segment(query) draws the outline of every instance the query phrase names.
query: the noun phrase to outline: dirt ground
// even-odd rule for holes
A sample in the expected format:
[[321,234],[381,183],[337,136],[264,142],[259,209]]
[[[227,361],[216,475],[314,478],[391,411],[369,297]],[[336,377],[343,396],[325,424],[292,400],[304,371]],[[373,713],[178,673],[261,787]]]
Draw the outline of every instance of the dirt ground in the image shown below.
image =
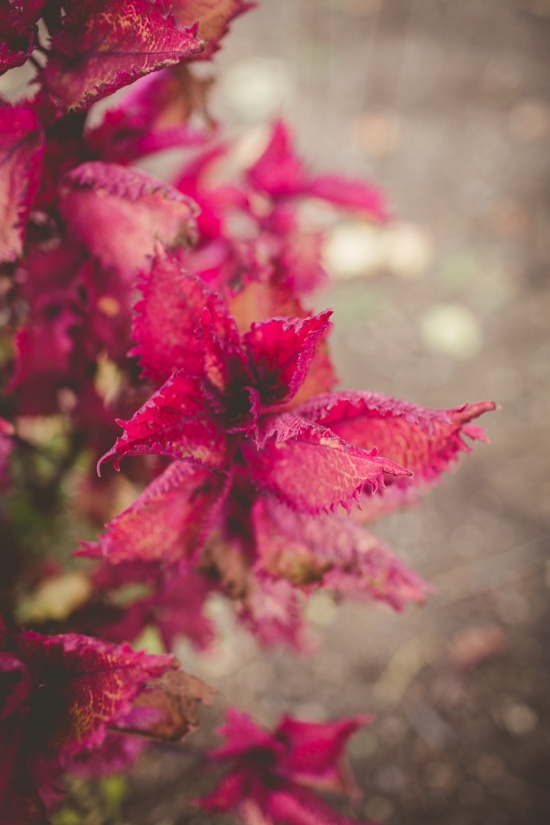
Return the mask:
[[[385,188],[398,221],[392,235],[381,237],[350,221],[339,226],[327,255],[335,270],[335,285],[315,302],[335,309],[334,353],[344,387],[368,388],[427,405],[448,406],[492,397],[503,409],[485,420],[492,446],[481,445],[426,500],[423,506],[380,523],[375,530],[437,589],[425,607],[396,615],[382,607],[347,603],[336,608],[324,597],[313,600],[309,611],[318,652],[304,659],[281,649],[265,655],[218,609],[223,638],[215,653],[201,660],[182,647],[184,665],[223,691],[224,697],[270,724],[283,710],[319,720],[370,710],[376,721],[352,741],[351,763],[364,795],[355,815],[394,825],[544,825],[550,821],[549,527],[548,422],[550,418],[550,305],[548,207],[550,116],[550,1],[540,0],[263,0],[260,9],[238,20],[217,63],[222,80],[214,96],[214,112],[229,123],[229,130],[255,137],[262,124],[281,112],[292,124],[299,146],[314,168],[367,176]],[[170,754],[155,752],[140,768],[120,821],[150,825],[178,825],[219,821],[198,815],[187,801],[202,781],[201,772]],[[341,252],[347,240],[356,251],[360,265]]]

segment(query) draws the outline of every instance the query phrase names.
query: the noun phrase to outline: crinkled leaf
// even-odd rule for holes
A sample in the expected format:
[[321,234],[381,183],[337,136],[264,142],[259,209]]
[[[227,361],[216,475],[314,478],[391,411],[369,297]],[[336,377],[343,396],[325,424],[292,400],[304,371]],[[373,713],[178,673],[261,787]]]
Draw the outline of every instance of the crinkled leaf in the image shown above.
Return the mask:
[[[139,285],[144,298],[137,303],[132,338],[138,343],[130,353],[139,357],[144,375],[159,380],[164,380],[180,367],[189,375],[202,376],[205,370],[205,359],[210,358],[213,364],[219,363],[219,347],[238,347],[239,337],[235,322],[223,301],[196,276],[187,274],[176,261],[170,258],[157,258],[150,272],[144,275]],[[196,336],[210,330],[207,350],[200,346]]]
[[494,402],[480,402],[449,410],[436,410],[419,406],[374,393],[362,392],[346,392],[320,396],[306,403],[296,410],[299,415],[328,428],[340,437],[363,449],[375,448],[383,455],[415,473],[412,482],[400,477],[399,482],[405,484],[435,481],[455,460],[461,451],[469,452],[471,448],[464,440],[464,435],[474,440],[486,440],[483,429],[469,423],[485,412],[496,409]]
[[262,404],[265,407],[286,402],[293,398],[305,380],[314,357],[317,343],[326,333],[330,326],[329,317],[333,313],[329,310],[306,319],[294,318],[276,318],[253,324],[251,330],[243,335],[243,343],[253,364],[253,368],[257,378]]
[[263,499],[256,502],[254,509],[254,519],[258,549],[262,564],[272,575],[283,576],[298,586],[319,585],[346,596],[364,596],[386,603],[400,611],[409,601],[423,602],[429,588],[418,575],[404,565],[386,545],[347,518],[322,514],[314,518],[291,510],[284,505]]
[[248,445],[242,448],[253,479],[262,489],[274,494],[292,507],[304,512],[314,513],[335,508],[339,503],[348,508],[366,485],[373,493],[384,484],[384,474],[407,476],[409,472],[386,458],[377,456],[376,450],[369,451],[357,447],[344,440],[330,430],[291,413],[286,413],[280,416],[272,416],[266,421],[262,433],[263,445],[260,450]]
[[207,42],[205,48],[195,59],[210,59],[219,48],[219,41],[227,34],[231,21],[244,12],[255,7],[256,3],[243,0],[171,0],[170,4],[171,10],[178,24],[184,26],[192,26],[195,22],[199,23],[198,33],[201,39]]
[[59,31],[54,34],[51,43],[51,55],[40,78],[54,105],[68,109],[86,108],[92,103],[148,73],[175,64],[202,51],[203,44],[196,36],[196,30],[177,26],[172,16],[164,12],[161,6],[147,0],[73,0],[65,4],[67,11]]
[[22,252],[25,225],[39,181],[40,165],[43,152],[43,136],[35,112],[25,107],[14,107],[7,105],[0,105],[0,263],[4,261],[15,261]]
[[175,461],[145,489],[143,493],[123,512],[107,525],[108,531],[96,542],[84,542],[82,555],[106,558],[109,563],[117,564],[123,561],[147,561],[158,560],[168,564],[184,557],[191,557],[202,545],[213,518],[213,511],[223,498],[222,494],[226,481],[224,475],[181,461]]
[[128,286],[139,270],[149,268],[158,241],[169,248],[190,244],[195,236],[195,206],[176,189],[141,172],[114,164],[96,161],[83,164],[66,175],[61,189],[60,208],[72,235],[86,245],[87,249],[100,260],[105,268],[113,267],[124,276]]
[[25,664],[32,677],[33,689],[27,700],[28,709],[25,722],[33,753],[56,754],[59,750],[74,753],[84,747],[102,742],[107,725],[112,724],[120,714],[126,711],[139,692],[151,679],[160,677],[166,670],[176,667],[170,657],[144,655],[142,651],[137,653],[126,646],[119,647],[77,634],[47,637],[29,632],[12,636],[8,643],[11,653]]
[[118,469],[119,461],[123,456],[155,454],[188,459],[214,469],[223,467],[226,460],[226,440],[224,432],[217,421],[210,413],[208,399],[204,397],[201,382],[186,376],[186,371],[181,370],[168,379],[165,383],[134,415],[130,421],[117,420],[118,424],[124,428],[124,433],[101,459],[98,465],[114,457],[114,466]]

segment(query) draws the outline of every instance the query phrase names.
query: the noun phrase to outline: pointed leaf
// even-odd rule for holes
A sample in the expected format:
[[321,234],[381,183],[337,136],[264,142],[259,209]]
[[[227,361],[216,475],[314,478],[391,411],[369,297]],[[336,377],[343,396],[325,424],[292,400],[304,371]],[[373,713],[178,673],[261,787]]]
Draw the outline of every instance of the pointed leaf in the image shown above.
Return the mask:
[[303,722],[288,715],[284,716],[274,732],[275,737],[285,743],[285,750],[279,759],[278,772],[301,784],[336,792],[351,791],[349,770],[345,761],[344,751],[351,736],[372,720],[372,715],[363,715],[326,723]]
[[43,136],[35,113],[28,108],[0,105],[0,262],[16,260],[22,252],[25,226],[39,180],[40,166],[43,153]]
[[374,393],[346,392],[320,396],[303,405],[296,411],[301,416],[328,428],[340,437],[363,449],[375,448],[383,455],[412,471],[415,475],[414,480],[399,478],[399,484],[415,484],[434,481],[455,461],[461,451],[470,452],[471,448],[464,440],[463,435],[475,440],[486,440],[482,429],[469,423],[483,413],[496,409],[494,402],[480,402],[449,410],[436,410],[419,406]]
[[68,109],[88,108],[95,101],[134,81],[141,76],[189,58],[202,50],[203,44],[196,36],[196,30],[177,26],[172,15],[164,13],[160,3],[156,5],[147,0],[71,0],[64,4],[67,10],[59,31],[54,34],[51,43],[51,55],[41,77],[45,89],[56,106]]
[[[138,343],[130,353],[139,358],[144,374],[157,380],[164,380],[179,368],[184,368],[189,376],[202,376],[205,370],[205,359],[210,358],[214,365],[219,359],[219,347],[239,347],[239,337],[235,322],[223,301],[196,276],[187,274],[175,260],[168,258],[156,258],[150,272],[143,275],[139,286],[144,298],[137,303],[132,337]],[[204,336],[210,329],[209,340],[202,348],[197,341]]]
[[314,518],[291,510],[284,505],[264,499],[257,502],[254,508],[254,520],[259,554],[266,569],[273,575],[284,576],[298,586],[319,585],[342,595],[354,597],[365,596],[374,600],[384,602],[399,611],[410,601],[423,602],[430,588],[418,575],[404,565],[386,545],[349,519],[333,515],[320,514]]
[[276,120],[272,126],[272,133],[268,145],[261,156],[248,171],[248,177],[253,186],[274,197],[295,196],[302,193],[308,187],[308,177],[303,163],[294,152],[291,142],[290,132],[282,120]]
[[201,383],[195,379],[187,378],[183,370],[174,375],[138,410],[130,421],[117,420],[118,424],[124,428],[124,433],[101,459],[98,465],[114,457],[114,467],[118,469],[120,459],[124,456],[154,454],[187,459],[215,469],[222,468],[227,458],[226,441],[224,431],[210,412],[208,400],[203,395]]
[[313,178],[307,190],[307,194],[328,202],[338,207],[361,213],[378,221],[387,221],[389,217],[385,198],[380,189],[366,183],[335,175],[321,175]]
[[253,479],[258,486],[272,493],[292,507],[304,512],[314,513],[331,509],[341,504],[347,508],[367,484],[373,493],[384,484],[384,473],[399,476],[408,476],[409,472],[386,458],[378,457],[375,450],[369,451],[356,447],[336,435],[332,431],[290,413],[271,417],[265,422],[262,434],[263,446],[259,450],[248,444],[242,449]]
[[198,36],[206,42],[205,50],[198,55],[194,59],[210,59],[220,47],[219,42],[228,32],[231,21],[244,12],[255,7],[256,3],[243,0],[171,0],[171,10],[178,24],[184,26],[192,26],[195,22],[199,23]]
[[201,548],[213,518],[213,512],[223,499],[222,494],[226,481],[225,476],[182,461],[175,461],[143,491],[134,503],[107,525],[108,531],[96,542],[84,542],[80,554],[95,558],[106,558],[109,563],[117,564],[123,561],[149,561],[158,560],[168,564],[185,557],[190,557]]
[[306,319],[294,318],[276,318],[253,324],[251,330],[243,336],[243,345],[247,349],[257,379],[262,405],[266,407],[289,401],[296,393],[305,380],[314,357],[317,343],[326,333],[330,326],[329,317],[333,313],[329,310]]
[[195,237],[195,205],[174,188],[141,172],[118,165],[95,161],[82,164],[65,176],[61,189],[60,209],[71,233],[88,248],[91,254],[97,257],[105,268],[113,267],[122,275],[129,287],[140,269],[149,269],[158,242],[169,248],[191,245]]

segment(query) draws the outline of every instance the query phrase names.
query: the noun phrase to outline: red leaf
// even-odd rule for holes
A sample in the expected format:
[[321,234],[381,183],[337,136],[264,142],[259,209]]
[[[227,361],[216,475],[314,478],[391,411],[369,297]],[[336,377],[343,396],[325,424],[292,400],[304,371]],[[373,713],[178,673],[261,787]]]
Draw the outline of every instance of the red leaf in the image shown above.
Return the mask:
[[454,462],[461,451],[467,452],[471,449],[463,439],[464,435],[472,439],[486,440],[483,430],[468,423],[483,413],[495,409],[496,405],[492,402],[480,402],[449,410],[436,410],[419,406],[374,393],[362,392],[346,392],[320,396],[306,403],[296,410],[299,415],[326,427],[339,436],[364,449],[376,448],[381,454],[409,469],[415,474],[414,480],[398,479],[399,484],[407,485],[434,481]]
[[51,43],[51,56],[41,76],[42,82],[55,105],[67,109],[87,108],[95,101],[134,81],[141,76],[189,58],[202,50],[203,44],[197,39],[195,29],[187,29],[177,26],[172,16],[163,12],[162,8],[147,0],[71,0],[64,4],[67,10],[60,30],[54,34]]
[[107,525],[108,531],[96,542],[83,542],[83,550],[78,554],[96,558],[106,558],[109,563],[118,564],[123,561],[149,561],[158,560],[168,564],[185,557],[192,557],[195,551],[201,548],[207,531],[213,521],[213,512],[223,499],[222,495],[226,481],[225,476],[181,461],[174,461],[160,476],[156,478],[130,506]]
[[330,328],[329,317],[333,313],[329,310],[306,319],[294,318],[276,318],[253,324],[251,330],[243,335],[243,344],[251,359],[258,382],[262,405],[266,407],[287,402],[293,398],[304,381],[314,358],[317,344]]
[[36,23],[41,15],[45,0],[25,0],[24,4],[19,0],[4,0],[0,9],[0,75],[16,66],[22,65],[32,53],[37,43],[37,34]]
[[229,761],[230,767],[213,792],[199,802],[205,809],[226,812],[236,810],[246,822],[270,825],[352,825],[352,820],[337,813],[310,791],[318,787],[341,791],[354,790],[342,753],[350,736],[370,719],[366,715],[325,724],[301,722],[286,715],[271,734],[256,725],[248,715],[229,708],[226,714],[226,725],[218,729],[218,733],[226,739],[227,744],[211,752],[210,758],[217,761]]
[[378,457],[375,450],[369,451],[356,447],[336,435],[332,431],[291,413],[286,413],[280,416],[272,416],[266,421],[262,433],[263,447],[256,451],[252,445],[243,446],[243,453],[248,463],[253,480],[263,489],[273,493],[281,500],[300,511],[314,513],[335,508],[339,503],[348,508],[365,486],[369,485],[372,492],[384,485],[384,472],[396,476],[408,476],[409,472],[386,458]]
[[225,433],[216,420],[210,413],[208,400],[203,394],[201,382],[186,376],[186,370],[180,370],[167,380],[163,386],[136,412],[130,421],[117,420],[118,424],[124,428],[124,433],[101,459],[97,467],[114,456],[114,467],[118,469],[119,459],[125,456],[155,454],[188,459],[214,469],[223,468],[227,455]]
[[195,238],[195,205],[170,185],[154,179],[141,172],[118,165],[96,161],[82,164],[65,176],[61,189],[60,208],[70,231],[107,269],[113,267],[124,277],[129,286],[140,269],[149,268],[158,241],[169,248],[189,245]]
[[40,165],[44,147],[42,133],[35,113],[28,108],[0,105],[0,263],[4,261],[15,261],[22,252],[25,226],[34,196],[39,183]]
[[363,213],[378,220],[386,220],[387,214],[384,197],[379,190],[369,185],[339,176],[311,176],[293,149],[290,133],[283,121],[277,119],[274,123],[270,142],[262,155],[248,171],[248,177],[253,186],[276,199],[285,199],[299,196],[318,198],[348,209]]
[[[163,381],[177,369],[185,367],[187,374],[193,376],[203,376],[205,369],[205,358],[209,356],[214,363],[219,359],[219,352],[213,349],[215,341],[221,346],[237,347],[239,338],[235,322],[223,301],[195,276],[187,274],[174,259],[157,257],[150,272],[143,275],[139,286],[144,298],[137,303],[132,337],[138,343],[130,353],[139,357],[144,375]],[[207,350],[197,344],[197,336],[204,328],[207,321],[211,327],[210,346]]]
[[199,25],[198,33],[201,39],[207,42],[204,51],[195,57],[195,59],[210,59],[220,47],[219,42],[228,32],[231,21],[244,12],[255,7],[256,3],[243,0],[170,0],[170,8],[178,24],[184,26],[191,26],[198,21]]

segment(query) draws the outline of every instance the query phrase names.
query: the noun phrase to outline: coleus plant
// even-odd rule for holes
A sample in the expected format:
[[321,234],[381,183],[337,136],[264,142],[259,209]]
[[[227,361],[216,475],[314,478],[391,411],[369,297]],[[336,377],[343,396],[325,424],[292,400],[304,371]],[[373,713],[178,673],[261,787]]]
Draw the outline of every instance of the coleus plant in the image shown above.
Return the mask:
[[[220,141],[206,102],[209,82],[196,76],[192,63],[212,58],[233,19],[254,5],[240,0],[7,0],[0,4],[0,73],[29,62],[36,71],[27,96],[13,104],[0,99],[0,253],[4,359],[0,427],[0,484],[54,519],[60,508],[66,475],[82,465],[137,456],[139,469],[123,471],[146,487],[132,504],[112,520],[98,540],[83,542],[77,554],[94,560],[86,575],[94,590],[45,627],[17,628],[17,595],[41,582],[27,540],[7,511],[0,514],[10,545],[0,567],[5,574],[0,600],[0,800],[8,825],[45,822],[59,800],[63,772],[92,776],[127,767],[151,738],[176,741],[196,727],[198,706],[209,703],[210,688],[182,671],[171,656],[151,656],[128,648],[150,624],[157,626],[167,652],[184,635],[199,649],[211,645],[216,630],[205,609],[211,593],[223,594],[263,646],[283,642],[305,649],[302,604],[315,590],[384,602],[395,609],[424,599],[430,587],[365,527],[385,513],[411,503],[470,447],[465,440],[485,439],[474,420],[495,405],[486,401],[438,411],[369,392],[339,392],[329,352],[330,309],[313,315],[304,305],[307,295],[327,278],[322,265],[323,230],[303,222],[301,205],[310,198],[380,223],[389,219],[383,195],[371,185],[329,175],[314,175],[297,155],[287,126],[276,120],[261,154],[235,173],[232,145]],[[245,715],[230,709],[221,734],[228,742],[207,756],[211,763],[228,762],[228,772],[199,804],[209,811],[237,811],[245,822],[267,824],[351,823],[316,796],[316,790],[353,791],[341,756],[347,740],[367,717],[319,725],[285,717],[270,735]],[[167,148],[178,148],[186,158],[172,180],[156,180],[130,164]],[[25,435],[36,416],[65,422],[62,452],[44,452]],[[127,94],[99,113],[95,104],[130,84]],[[87,510],[106,511],[89,475],[86,490],[96,501]],[[119,598],[128,585],[142,588],[133,600]],[[113,473],[102,483],[116,493]],[[116,419],[124,432],[116,439]]]

